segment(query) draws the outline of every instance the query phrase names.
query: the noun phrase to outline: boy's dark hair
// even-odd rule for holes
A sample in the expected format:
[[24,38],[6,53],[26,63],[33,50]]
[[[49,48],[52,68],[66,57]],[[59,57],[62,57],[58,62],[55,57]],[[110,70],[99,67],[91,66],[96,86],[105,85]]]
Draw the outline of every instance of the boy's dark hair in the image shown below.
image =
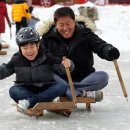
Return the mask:
[[63,7],[59,8],[55,11],[54,16],[54,22],[56,23],[59,18],[61,17],[68,16],[74,20],[75,20],[75,15],[73,11],[70,7]]

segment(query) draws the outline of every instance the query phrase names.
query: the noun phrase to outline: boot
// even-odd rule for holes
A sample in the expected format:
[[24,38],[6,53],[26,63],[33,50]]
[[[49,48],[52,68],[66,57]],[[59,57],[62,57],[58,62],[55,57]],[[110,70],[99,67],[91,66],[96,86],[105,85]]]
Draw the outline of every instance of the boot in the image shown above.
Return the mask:
[[83,97],[92,98],[93,99],[97,102],[99,102],[103,100],[103,92],[99,90],[100,91],[87,91],[83,90],[82,98]]
[[0,51],[0,55],[6,55],[7,53],[7,51]]
[[3,44],[1,44],[1,48],[4,49],[9,48],[9,44],[5,43]]
[[18,106],[20,109],[25,111],[26,110],[29,108],[30,104],[29,100],[23,99],[24,100],[19,100],[18,102]]

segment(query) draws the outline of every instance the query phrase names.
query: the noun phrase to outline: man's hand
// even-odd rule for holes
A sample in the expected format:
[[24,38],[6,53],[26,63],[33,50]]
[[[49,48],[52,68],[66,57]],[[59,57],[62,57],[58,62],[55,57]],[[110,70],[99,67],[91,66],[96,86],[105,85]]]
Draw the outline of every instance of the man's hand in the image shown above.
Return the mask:
[[71,67],[71,60],[70,60],[67,58],[63,60],[62,63],[64,66],[65,67]]
[[109,62],[110,61],[111,61],[119,58],[120,54],[117,48],[113,47],[109,47],[108,50],[107,54]]

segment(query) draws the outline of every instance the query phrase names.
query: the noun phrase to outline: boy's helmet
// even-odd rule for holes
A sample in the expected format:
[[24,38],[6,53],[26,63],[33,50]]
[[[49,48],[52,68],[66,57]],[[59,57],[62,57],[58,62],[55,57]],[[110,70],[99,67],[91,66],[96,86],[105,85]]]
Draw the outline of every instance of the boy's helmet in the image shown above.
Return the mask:
[[17,45],[19,46],[30,43],[35,42],[33,43],[37,43],[41,40],[40,39],[38,32],[30,27],[26,27],[21,29],[20,29],[18,33],[17,32],[16,41]]

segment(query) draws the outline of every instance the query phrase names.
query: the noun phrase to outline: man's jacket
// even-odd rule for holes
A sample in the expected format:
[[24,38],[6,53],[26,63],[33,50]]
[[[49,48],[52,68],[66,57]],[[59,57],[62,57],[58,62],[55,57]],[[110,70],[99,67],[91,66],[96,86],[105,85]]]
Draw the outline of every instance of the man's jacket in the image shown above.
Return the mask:
[[[72,73],[72,79],[75,80],[80,80],[84,78],[91,73],[95,71],[95,68],[93,67],[94,63],[93,53],[96,53],[100,58],[108,60],[106,55],[109,47],[113,45],[108,44],[103,40],[101,39],[89,29],[87,25],[85,25],[82,21],[76,23],[76,29],[73,37],[67,40],[67,39],[62,38],[55,28],[55,25],[52,26],[52,27],[49,25],[50,28],[45,30],[50,30],[44,34],[43,35],[41,40],[41,44],[43,44],[49,52],[51,52],[53,56],[54,56],[61,59],[63,55],[64,56],[65,55],[74,62],[75,66],[75,68]],[[43,30],[43,27],[39,27],[42,28]]]

